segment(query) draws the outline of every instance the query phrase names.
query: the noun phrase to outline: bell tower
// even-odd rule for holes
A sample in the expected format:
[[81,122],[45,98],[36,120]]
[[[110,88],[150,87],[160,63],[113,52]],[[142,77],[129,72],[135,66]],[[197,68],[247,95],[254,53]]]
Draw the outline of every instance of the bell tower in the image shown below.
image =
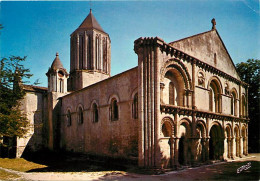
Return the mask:
[[70,76],[68,82],[68,87],[69,91],[79,90],[90,85],[103,80],[110,77],[111,63],[111,47],[110,49],[111,42],[108,34],[104,31],[95,18],[92,13],[92,11],[90,8],[90,12],[88,15],[79,27],[71,34],[70,43],[71,47],[70,52],[71,55],[70,60]]
[[67,82],[68,74],[66,70],[63,66],[59,58],[59,54],[57,53],[56,52],[56,56],[51,66],[46,74],[48,78],[48,92],[52,92],[65,93],[67,92]]

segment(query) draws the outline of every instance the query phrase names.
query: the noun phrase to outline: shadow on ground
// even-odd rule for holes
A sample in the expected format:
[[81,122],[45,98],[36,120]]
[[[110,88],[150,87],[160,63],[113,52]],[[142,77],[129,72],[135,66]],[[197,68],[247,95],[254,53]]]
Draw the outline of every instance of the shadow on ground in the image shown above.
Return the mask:
[[[77,154],[67,153],[47,153],[45,152],[32,155],[25,157],[28,161],[41,164],[48,166],[44,168],[30,170],[27,172],[88,172],[111,171],[98,179],[99,180],[130,180],[134,179],[149,180],[194,180],[259,180],[260,170],[260,162],[255,158],[249,159],[233,162],[229,162],[212,165],[208,165],[200,167],[194,168],[188,168],[179,172],[170,172],[166,174],[160,175],[152,175],[155,173],[150,173],[144,170],[139,169],[136,165],[136,161],[132,161],[121,159],[113,159],[105,157],[99,157],[88,155]],[[251,166],[247,169],[245,169],[247,164]],[[124,171],[127,173],[124,174],[118,171]],[[138,175],[140,174],[148,174],[146,175]],[[130,174],[132,173],[139,173],[137,174]],[[242,168],[239,170],[237,169]]]
[[121,171],[125,171],[135,166],[136,166],[136,161],[128,160],[121,158],[116,158],[118,159],[113,158],[103,157],[92,155],[87,155],[72,153],[62,153],[44,152],[41,152],[32,154],[28,155],[25,155],[24,158],[29,161],[48,166],[44,168],[35,169],[27,171],[28,172],[82,172],[105,171],[115,171],[113,170]]

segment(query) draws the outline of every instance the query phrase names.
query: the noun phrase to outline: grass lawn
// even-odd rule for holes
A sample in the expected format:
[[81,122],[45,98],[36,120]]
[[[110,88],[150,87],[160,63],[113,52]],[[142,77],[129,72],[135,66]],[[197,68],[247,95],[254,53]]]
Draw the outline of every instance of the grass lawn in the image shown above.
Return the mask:
[[0,170],[0,180],[11,180],[19,178],[20,176],[16,174],[10,173],[3,170]]
[[26,160],[22,158],[12,159],[4,158],[0,158],[0,167],[6,168],[18,171],[26,172],[33,169],[39,169],[47,167],[47,166],[31,162]]

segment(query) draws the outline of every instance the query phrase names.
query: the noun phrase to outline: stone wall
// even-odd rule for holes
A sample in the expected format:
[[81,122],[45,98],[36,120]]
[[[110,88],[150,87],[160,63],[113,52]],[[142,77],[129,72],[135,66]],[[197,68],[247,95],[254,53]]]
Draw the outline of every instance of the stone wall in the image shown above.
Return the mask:
[[17,138],[17,157],[21,157],[23,153],[25,150],[34,152],[39,150],[43,148],[47,145],[47,140],[45,139],[47,135],[46,129],[47,115],[47,97],[45,93],[45,89],[34,89],[33,86],[26,86],[25,90],[26,92],[24,99],[21,102],[21,107],[22,111],[26,114],[27,118],[29,121],[29,126],[28,133],[21,138]]
[[[137,157],[138,120],[133,118],[132,113],[132,107],[134,94],[137,93],[137,84],[138,80],[137,75],[137,68],[134,68],[110,78],[69,94],[61,98],[61,147],[66,150],[69,151],[102,155],[115,156],[130,157],[132,156]],[[118,105],[118,109],[119,117],[117,121],[110,120],[110,105],[113,98],[117,99]],[[94,102],[97,106],[98,110],[98,122],[93,122],[93,106]],[[79,107],[83,107],[83,122],[82,124],[78,122],[79,117],[78,113]],[[71,125],[68,125],[68,110],[70,110],[71,116]]]

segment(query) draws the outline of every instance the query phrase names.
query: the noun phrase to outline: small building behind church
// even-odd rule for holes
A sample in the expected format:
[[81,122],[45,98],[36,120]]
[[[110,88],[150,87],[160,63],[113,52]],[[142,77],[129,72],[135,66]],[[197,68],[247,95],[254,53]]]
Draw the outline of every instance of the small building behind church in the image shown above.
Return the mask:
[[70,71],[66,70],[63,66],[58,53],[46,74],[48,78],[48,88],[25,85],[26,94],[21,109],[26,113],[31,125],[29,133],[23,138],[16,138],[16,156],[20,158],[25,150],[32,152],[47,148],[54,151],[63,150],[72,152],[130,159],[136,161],[140,167],[153,168],[175,168],[180,166],[197,164],[215,160],[229,160],[238,159],[248,155],[248,89],[248,85],[241,81],[234,64],[216,28],[215,18],[212,22],[212,28],[208,31],[168,43],[158,37],[137,38],[134,43],[134,50],[138,57],[138,66],[111,77],[111,41],[109,35],[99,24],[90,9],[89,15],[70,36]]

